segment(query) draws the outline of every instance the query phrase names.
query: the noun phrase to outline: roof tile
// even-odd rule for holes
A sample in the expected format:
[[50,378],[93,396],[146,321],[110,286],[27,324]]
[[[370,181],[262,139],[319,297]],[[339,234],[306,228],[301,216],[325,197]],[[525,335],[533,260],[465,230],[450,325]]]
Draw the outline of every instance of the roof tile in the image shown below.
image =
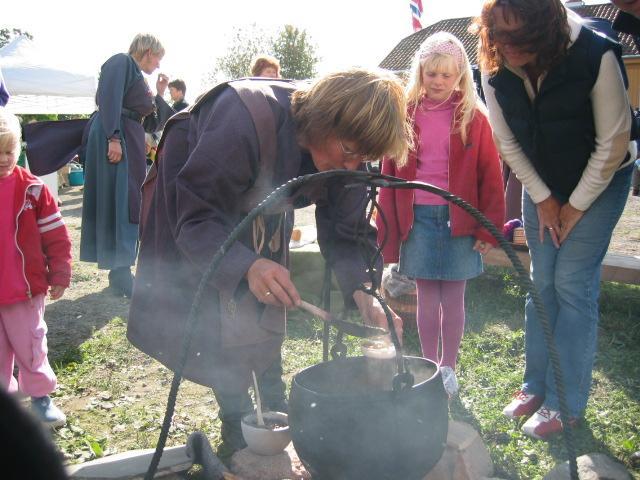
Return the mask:
[[[378,66],[393,71],[400,71],[409,69],[414,55],[424,40],[430,35],[439,31],[445,31],[454,35],[463,43],[472,64],[477,64],[477,37],[473,34],[469,33],[468,29],[474,17],[462,17],[442,20],[424,28],[402,39]],[[610,3],[588,5],[572,8],[575,12],[584,17],[598,17],[613,21],[618,9]],[[623,46],[623,56],[640,54],[630,35],[620,34],[620,40]]]

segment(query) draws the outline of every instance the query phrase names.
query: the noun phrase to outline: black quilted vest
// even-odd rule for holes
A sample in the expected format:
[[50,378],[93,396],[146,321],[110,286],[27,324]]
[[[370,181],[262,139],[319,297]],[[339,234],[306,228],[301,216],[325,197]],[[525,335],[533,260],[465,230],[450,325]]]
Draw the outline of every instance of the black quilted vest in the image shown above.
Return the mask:
[[620,45],[587,28],[582,28],[578,37],[560,64],[552,68],[544,79],[535,100],[531,102],[526,92],[523,80],[511,71],[503,67],[488,82],[495,90],[496,99],[502,110],[504,118],[521,147],[542,179],[552,191],[569,196],[579,181],[595,146],[595,130],[592,105],[589,97],[598,75],[602,56],[606,51],[614,49],[619,59],[621,55]]

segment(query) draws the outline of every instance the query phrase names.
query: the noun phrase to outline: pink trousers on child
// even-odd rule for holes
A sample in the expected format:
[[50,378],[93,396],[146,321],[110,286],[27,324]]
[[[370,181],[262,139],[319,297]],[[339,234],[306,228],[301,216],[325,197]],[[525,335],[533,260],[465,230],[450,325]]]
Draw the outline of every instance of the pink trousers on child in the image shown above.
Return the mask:
[[[462,337],[465,323],[464,297],[466,281],[452,281],[417,279],[417,319],[419,336],[424,357],[442,365],[451,367],[455,370],[458,352]],[[440,346],[440,356],[438,351]]]
[[[48,361],[47,354],[47,342],[46,337],[47,327],[44,321],[44,304],[45,294],[35,296],[29,300],[7,305],[0,305],[0,386],[10,392],[15,392],[19,389],[28,396],[39,397],[47,395],[56,389],[56,377]],[[14,360],[18,367],[18,380],[13,376]]]

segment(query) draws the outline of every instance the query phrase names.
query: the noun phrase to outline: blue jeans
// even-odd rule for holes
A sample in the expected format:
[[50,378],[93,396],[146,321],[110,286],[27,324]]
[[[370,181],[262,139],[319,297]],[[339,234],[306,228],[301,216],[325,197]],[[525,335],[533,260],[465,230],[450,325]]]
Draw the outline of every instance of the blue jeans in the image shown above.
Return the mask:
[[[540,244],[538,229],[539,225],[536,206],[525,191],[523,195],[523,214],[526,236],[531,256],[531,278],[542,299],[558,351],[569,413],[573,417],[580,417],[585,410],[591,384],[593,363],[597,346],[598,304],[601,263],[608,248],[613,230],[623,211],[629,191],[632,165],[616,173],[609,185],[594,202],[571,232],[559,249],[555,249],[548,231],[544,231],[544,241]],[[528,293],[525,308],[525,357],[526,363],[523,385],[524,392],[545,397],[544,406],[550,409],[559,410],[558,395],[542,329],[530,293]],[[556,196],[563,204],[568,199]]]

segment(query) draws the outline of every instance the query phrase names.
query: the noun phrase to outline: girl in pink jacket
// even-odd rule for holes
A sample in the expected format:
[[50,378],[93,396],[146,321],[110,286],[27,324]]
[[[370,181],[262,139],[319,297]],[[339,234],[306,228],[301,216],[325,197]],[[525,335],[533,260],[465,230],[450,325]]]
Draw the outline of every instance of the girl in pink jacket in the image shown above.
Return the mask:
[[[46,326],[44,319],[44,304],[47,290],[53,300],[61,298],[71,279],[71,242],[55,200],[43,182],[16,164],[20,150],[21,138],[19,120],[0,107],[0,213],[0,275],[0,387],[12,392],[19,389],[32,398],[32,410],[46,424],[53,427],[64,425],[66,416],[53,404],[49,395],[56,387],[56,377],[47,359]],[[18,365],[18,380],[13,376],[14,362]]]
[[[417,52],[408,91],[409,107],[415,133],[415,147],[406,164],[400,165],[392,159],[384,159],[381,172],[409,180],[422,181],[450,191],[475,206],[500,228],[504,221],[504,202],[498,153],[492,139],[492,133],[483,106],[476,96],[470,65],[463,46],[457,38],[445,32],[439,32],[427,38]],[[491,235],[464,211],[436,195],[420,190],[383,189],[379,201],[384,216],[377,215],[378,237],[380,245],[386,239],[383,250],[384,263],[399,262],[399,272],[417,280],[417,321],[423,356],[440,364],[445,388],[450,395],[456,394],[458,388],[455,373],[456,360],[465,322],[464,297],[466,280],[482,274],[481,254],[485,254],[496,244]]]

